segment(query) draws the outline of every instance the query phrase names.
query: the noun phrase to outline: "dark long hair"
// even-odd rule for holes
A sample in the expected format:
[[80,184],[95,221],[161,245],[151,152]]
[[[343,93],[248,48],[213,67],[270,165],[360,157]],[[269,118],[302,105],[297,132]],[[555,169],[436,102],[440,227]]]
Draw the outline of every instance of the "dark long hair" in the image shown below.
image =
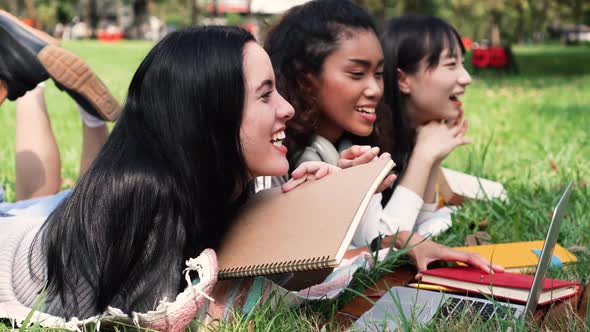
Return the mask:
[[[320,76],[326,57],[339,48],[339,42],[346,34],[358,29],[369,30],[377,34],[376,26],[373,19],[368,12],[361,7],[348,0],[316,0],[290,9],[275,26],[269,30],[264,46],[271,59],[275,73],[277,89],[294,108],[295,112],[294,118],[287,123],[287,137],[285,143],[290,151],[288,157],[290,161],[296,160],[305,147],[309,145],[317,129],[319,114],[316,105],[316,100],[312,86],[308,79],[309,74]],[[355,144],[368,144],[368,141],[376,141],[377,133],[368,138],[352,137]]]
[[380,38],[384,54],[385,63],[384,70],[384,101],[383,106],[391,115],[392,120],[393,142],[392,158],[396,163],[396,170],[399,180],[406,168],[415,144],[416,136],[415,129],[410,126],[407,113],[405,96],[400,92],[398,85],[398,68],[407,74],[414,74],[419,70],[421,60],[426,59],[427,69],[435,68],[438,64],[441,53],[448,48],[452,57],[458,45],[464,54],[465,50],[458,32],[449,24],[440,18],[424,15],[411,14],[390,20],[386,23]]
[[92,166],[76,185],[71,195],[49,217],[40,233],[46,256],[49,298],[61,300],[67,317],[79,316],[82,309],[78,307],[76,288],[81,284],[88,284],[95,299],[94,313],[101,313],[110,305],[129,313],[146,311],[165,296],[174,298],[182,288],[182,272],[185,259],[198,256],[203,249],[217,247],[236,205],[236,192],[246,192],[247,171],[241,148],[239,136],[245,93],[242,59],[244,44],[254,40],[251,34],[241,29],[228,27],[207,27],[189,29],[171,33],[154,47],[140,65],[131,82],[122,115]]

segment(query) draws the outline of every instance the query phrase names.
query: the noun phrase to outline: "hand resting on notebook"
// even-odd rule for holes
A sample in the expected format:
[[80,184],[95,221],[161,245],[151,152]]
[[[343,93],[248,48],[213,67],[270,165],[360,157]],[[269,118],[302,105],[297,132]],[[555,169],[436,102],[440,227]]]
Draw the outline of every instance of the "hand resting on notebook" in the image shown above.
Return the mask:
[[[382,160],[391,159],[391,155],[388,153],[384,153],[378,156],[380,150],[379,147],[372,147],[368,145],[354,145],[340,153],[340,158],[337,166],[343,169],[364,164],[376,159]],[[380,193],[393,184],[397,177],[395,174],[389,174],[382,182],[377,189],[375,193]]]
[[382,245],[385,247],[391,245],[391,241],[396,240],[395,247],[399,248],[406,247],[414,247],[408,251],[408,253],[417,267],[418,273],[415,278],[420,280],[422,276],[421,272],[427,269],[428,264],[438,260],[452,262],[461,262],[480,269],[487,273],[504,272],[504,268],[498,265],[493,264],[478,254],[460,251],[434,242],[415,233],[405,231],[397,233],[397,236],[390,236],[383,239]]
[[307,181],[311,181],[319,179],[327,175],[331,174],[340,170],[340,168],[323,162],[317,161],[308,161],[310,162],[305,162],[298,166],[291,174],[291,178],[287,182],[282,185],[282,191],[285,192],[292,190],[301,184]]

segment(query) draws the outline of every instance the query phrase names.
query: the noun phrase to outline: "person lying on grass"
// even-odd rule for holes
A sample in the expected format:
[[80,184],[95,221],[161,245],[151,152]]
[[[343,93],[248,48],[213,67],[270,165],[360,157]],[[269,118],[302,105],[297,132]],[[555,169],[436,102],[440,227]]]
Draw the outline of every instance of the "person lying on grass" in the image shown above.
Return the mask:
[[6,99],[16,101],[15,124],[15,169],[14,190],[17,202],[3,202],[2,188],[0,186],[0,213],[5,214],[33,215],[45,217],[49,215],[60,201],[69,194],[69,190],[59,192],[62,184],[60,152],[45,101],[45,81],[51,78],[59,88],[71,96],[77,107],[82,121],[82,150],[79,173],[83,174],[92,162],[108,136],[108,131],[105,121],[114,121],[120,114],[120,104],[85,61],[70,51],[60,46],[60,42],[42,31],[29,27],[8,12],[0,10],[0,106]]
[[[460,99],[472,80],[463,65],[465,50],[457,31],[445,21],[436,17],[423,15],[408,15],[392,19],[386,24],[380,38],[385,58],[384,76],[384,110],[391,122],[393,142],[392,155],[397,164],[398,180],[394,185],[389,205],[402,190],[424,203],[418,216],[414,215],[399,226],[399,233],[395,241],[404,241],[413,230],[423,235],[435,235],[451,227],[451,216],[448,210],[437,210],[438,202],[436,190],[441,163],[455,148],[472,142],[465,136],[468,124],[464,117]],[[382,242],[387,246],[393,238],[393,235]]]
[[[103,313],[110,306],[127,313],[151,311],[161,300],[174,298],[187,286],[183,272],[185,261],[200,254],[206,248],[217,248],[235,211],[253,192],[252,180],[259,175],[279,176],[288,172],[286,150],[278,136],[282,136],[286,123],[293,115],[293,109],[276,90],[273,70],[268,56],[247,31],[233,27],[205,27],[172,32],[154,47],[141,63],[130,84],[127,99],[118,122],[94,161],[72,190],[48,218],[24,219],[18,216],[0,218],[0,272],[8,278],[0,278],[0,303],[15,301],[31,308],[40,291],[46,287],[43,311],[56,316],[82,319]],[[296,174],[307,179],[320,178],[338,169],[323,163],[304,163]],[[293,189],[292,183],[286,183],[286,190]]]
[[[264,45],[272,61],[277,77],[277,88],[295,108],[295,116],[287,125],[287,135],[285,142],[289,149],[287,156],[292,168],[306,161],[321,161],[342,167],[349,167],[368,162],[377,157],[380,151],[386,151],[379,158],[390,158],[391,125],[390,118],[379,106],[384,92],[383,72],[389,58],[383,54],[372,17],[361,7],[347,0],[317,0],[290,9],[275,26],[271,27]],[[424,165],[415,164],[410,171],[405,166],[397,176],[403,180],[395,187],[393,196],[382,206],[382,195],[378,194],[373,197],[353,238],[352,245],[359,247],[365,246],[381,234],[388,235],[397,234],[395,247],[413,246],[409,253],[415,261],[419,271],[426,269],[428,264],[437,260],[460,261],[488,270],[491,263],[478,255],[461,252],[433,242],[420,234],[412,233],[417,220],[438,219],[433,214],[419,213],[424,203],[422,192],[415,188],[428,179],[430,170],[422,172]],[[438,129],[424,141],[424,152],[430,158],[441,158],[456,146],[465,143],[464,133],[466,128],[457,125]],[[258,190],[287,181],[287,177],[276,177],[272,179],[258,179]],[[396,178],[390,175],[381,185],[380,190],[389,187]],[[383,245],[389,245],[392,239],[386,239]],[[501,267],[492,265],[492,269],[500,271]],[[433,198],[428,196],[428,203]]]

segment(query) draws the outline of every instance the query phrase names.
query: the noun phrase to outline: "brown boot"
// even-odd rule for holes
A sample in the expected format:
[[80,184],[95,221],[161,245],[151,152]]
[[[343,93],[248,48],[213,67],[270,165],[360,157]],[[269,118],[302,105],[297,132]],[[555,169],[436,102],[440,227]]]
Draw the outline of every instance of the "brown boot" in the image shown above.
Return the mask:
[[4,12],[0,12],[0,80],[5,80],[8,99],[14,100],[35,87],[39,83],[49,78],[53,79],[59,89],[68,93],[84,110],[93,115],[104,120],[113,121],[118,118],[121,108],[118,102],[87,64],[81,58],[69,51],[60,47],[55,39],[42,32],[26,26],[13,16]]

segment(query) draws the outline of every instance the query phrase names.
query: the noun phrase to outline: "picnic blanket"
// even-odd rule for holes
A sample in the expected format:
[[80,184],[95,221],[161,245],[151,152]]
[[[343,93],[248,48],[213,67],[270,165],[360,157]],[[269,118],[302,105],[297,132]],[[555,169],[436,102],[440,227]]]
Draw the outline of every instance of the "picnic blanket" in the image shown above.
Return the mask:
[[[132,312],[130,316],[118,309],[110,307],[101,315],[81,320],[74,318],[69,320],[39,312],[15,303],[0,303],[0,318],[8,318],[15,327],[20,326],[26,321],[30,324],[36,323],[44,327],[53,328],[61,328],[74,331],[82,331],[86,324],[95,324],[98,331],[101,326],[119,324],[171,332],[182,331],[193,321],[200,321],[200,327],[205,327],[214,320],[224,320],[231,319],[233,313],[240,312],[246,314],[260,304],[270,299],[284,301],[293,305],[298,305],[308,301],[334,298],[342,293],[350,283],[355,272],[360,268],[373,268],[375,261],[368,251],[350,259],[346,259],[321,283],[299,291],[288,291],[264,277],[256,277],[221,281],[216,291],[214,289],[218,283],[217,275],[218,271],[216,255],[212,249],[206,249],[197,257],[186,261],[185,277],[187,281],[187,287],[171,303],[163,299],[154,310],[144,313]],[[383,249],[377,253],[377,260],[383,260],[390,249]],[[188,275],[192,270],[198,273],[198,279],[191,280]]]

